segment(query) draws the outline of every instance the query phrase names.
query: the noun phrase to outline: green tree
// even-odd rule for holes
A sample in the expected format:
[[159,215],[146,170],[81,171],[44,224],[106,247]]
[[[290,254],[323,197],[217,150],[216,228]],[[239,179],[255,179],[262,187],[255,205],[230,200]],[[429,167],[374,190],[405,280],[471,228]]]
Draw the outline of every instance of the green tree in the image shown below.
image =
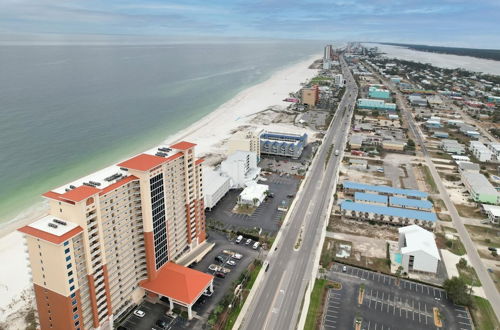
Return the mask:
[[415,143],[412,139],[408,139],[407,144],[408,148],[413,149],[415,148]]
[[463,278],[454,276],[450,279],[444,281],[443,287],[454,304],[461,305],[469,306],[472,301],[471,296],[469,292],[469,288]]

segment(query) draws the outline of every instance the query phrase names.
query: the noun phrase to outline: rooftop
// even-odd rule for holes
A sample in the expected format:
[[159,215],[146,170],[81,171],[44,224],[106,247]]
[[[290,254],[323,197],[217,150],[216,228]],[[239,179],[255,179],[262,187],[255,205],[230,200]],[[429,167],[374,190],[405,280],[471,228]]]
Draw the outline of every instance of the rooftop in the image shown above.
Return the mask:
[[172,262],[168,262],[158,271],[157,278],[151,281],[145,280],[140,285],[146,290],[172,299],[179,302],[190,305],[194,303],[207,288],[213,280],[213,276],[193,269],[178,265]]
[[196,144],[184,141],[179,142],[171,146],[172,149],[181,150],[186,150],[192,148],[196,146]]
[[383,203],[387,204],[388,198],[387,196],[375,194],[365,193],[359,192],[355,192],[354,197],[356,201],[368,201],[372,202]]
[[81,232],[82,228],[75,223],[69,222],[53,216],[48,215],[30,224],[25,226],[18,229],[22,233],[39,238],[43,240],[48,241],[55,244],[60,244],[70,238]]
[[389,216],[394,216],[404,218],[410,218],[424,221],[428,221],[435,222],[437,218],[434,212],[427,212],[408,209],[398,208],[368,204],[359,203],[355,202],[349,202],[345,201],[341,203],[341,209],[345,210],[362,212],[366,212],[384,215]]
[[417,190],[403,189],[395,188],[383,185],[377,186],[365,184],[349,181],[343,181],[343,188],[371,191],[382,193],[397,194],[403,195],[424,198],[428,198],[428,193]]
[[402,227],[398,229],[400,234],[404,234],[406,243],[405,247],[401,248],[401,253],[405,254],[407,253],[411,253],[415,251],[422,251],[430,255],[439,260],[441,259],[435,241],[435,237],[433,233],[426,230],[417,225],[412,225],[408,226]]
[[433,205],[430,201],[426,200],[411,199],[398,197],[390,197],[389,199],[389,203],[391,206],[408,207],[413,207],[423,209],[432,209]]
[[484,175],[478,172],[467,171],[462,173],[462,177],[465,179],[475,192],[479,194],[500,195],[498,192]]

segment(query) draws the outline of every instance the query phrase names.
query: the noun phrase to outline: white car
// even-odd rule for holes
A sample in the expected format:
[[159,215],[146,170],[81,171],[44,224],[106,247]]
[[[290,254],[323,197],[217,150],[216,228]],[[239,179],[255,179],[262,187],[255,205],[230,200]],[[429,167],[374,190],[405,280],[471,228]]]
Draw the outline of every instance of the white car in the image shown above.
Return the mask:
[[232,256],[232,258],[236,259],[237,260],[241,260],[243,256],[244,255],[242,255],[238,253],[234,253]]
[[226,263],[230,266],[235,266],[236,264],[237,263],[233,260],[228,260]]
[[137,309],[139,310],[136,310],[132,313],[136,316],[141,318],[145,316],[145,312],[141,310]]

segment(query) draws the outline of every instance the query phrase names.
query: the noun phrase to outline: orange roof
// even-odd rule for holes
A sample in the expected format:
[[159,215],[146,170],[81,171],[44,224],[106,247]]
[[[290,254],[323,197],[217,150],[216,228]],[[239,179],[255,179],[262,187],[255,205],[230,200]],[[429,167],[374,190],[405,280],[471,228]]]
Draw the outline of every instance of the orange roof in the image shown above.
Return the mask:
[[160,270],[156,279],[149,281],[143,281],[140,285],[145,289],[151,292],[188,304],[193,304],[213,280],[213,276],[193,269],[178,265],[172,262],[167,262]]
[[69,203],[74,204],[74,202],[61,198],[61,194],[57,193],[53,191],[49,191],[43,194],[42,195],[42,196],[53,199],[60,201],[66,202]]
[[99,195],[103,195],[109,192],[114,190],[119,187],[129,182],[140,179],[138,177],[131,175],[132,176],[128,176],[108,186],[100,191]]
[[173,149],[182,150],[186,150],[195,146],[197,145],[189,142],[183,141],[180,142],[175,144],[170,147]]
[[132,158],[121,163],[117,164],[118,166],[130,169],[141,171],[147,171],[168,161],[168,159],[158,156],[146,154],[141,154]]
[[62,194],[60,194],[60,198],[71,201],[75,202],[79,202],[86,199],[91,196],[95,194],[99,193],[100,189],[93,187],[85,185],[83,185],[76,188],[66,192]]
[[79,226],[78,226],[64,234],[59,236],[31,227],[28,225],[17,229],[21,232],[25,234],[39,238],[43,240],[48,241],[55,244],[60,244],[72,237],[83,231],[83,229]]
[[197,165],[202,163],[203,161],[204,163],[204,158],[200,158],[196,160],[195,163]]

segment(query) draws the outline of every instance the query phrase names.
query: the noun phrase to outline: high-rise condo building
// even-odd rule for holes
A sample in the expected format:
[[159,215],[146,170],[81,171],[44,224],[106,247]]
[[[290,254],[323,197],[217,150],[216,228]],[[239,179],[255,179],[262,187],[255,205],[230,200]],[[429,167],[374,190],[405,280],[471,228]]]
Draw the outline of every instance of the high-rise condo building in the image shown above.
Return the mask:
[[49,215],[19,229],[25,236],[30,262],[39,322],[42,329],[111,329],[115,318],[142,301],[144,297],[155,300],[162,296],[168,298],[171,308],[176,305],[187,310],[191,318],[191,307],[206,289],[212,290],[213,276],[180,266],[177,262],[190,257],[205,246],[205,221],[202,184],[202,159],[195,159],[194,143],[181,142],[171,146],[157,148],[105,169],[44,194],[49,204]]

